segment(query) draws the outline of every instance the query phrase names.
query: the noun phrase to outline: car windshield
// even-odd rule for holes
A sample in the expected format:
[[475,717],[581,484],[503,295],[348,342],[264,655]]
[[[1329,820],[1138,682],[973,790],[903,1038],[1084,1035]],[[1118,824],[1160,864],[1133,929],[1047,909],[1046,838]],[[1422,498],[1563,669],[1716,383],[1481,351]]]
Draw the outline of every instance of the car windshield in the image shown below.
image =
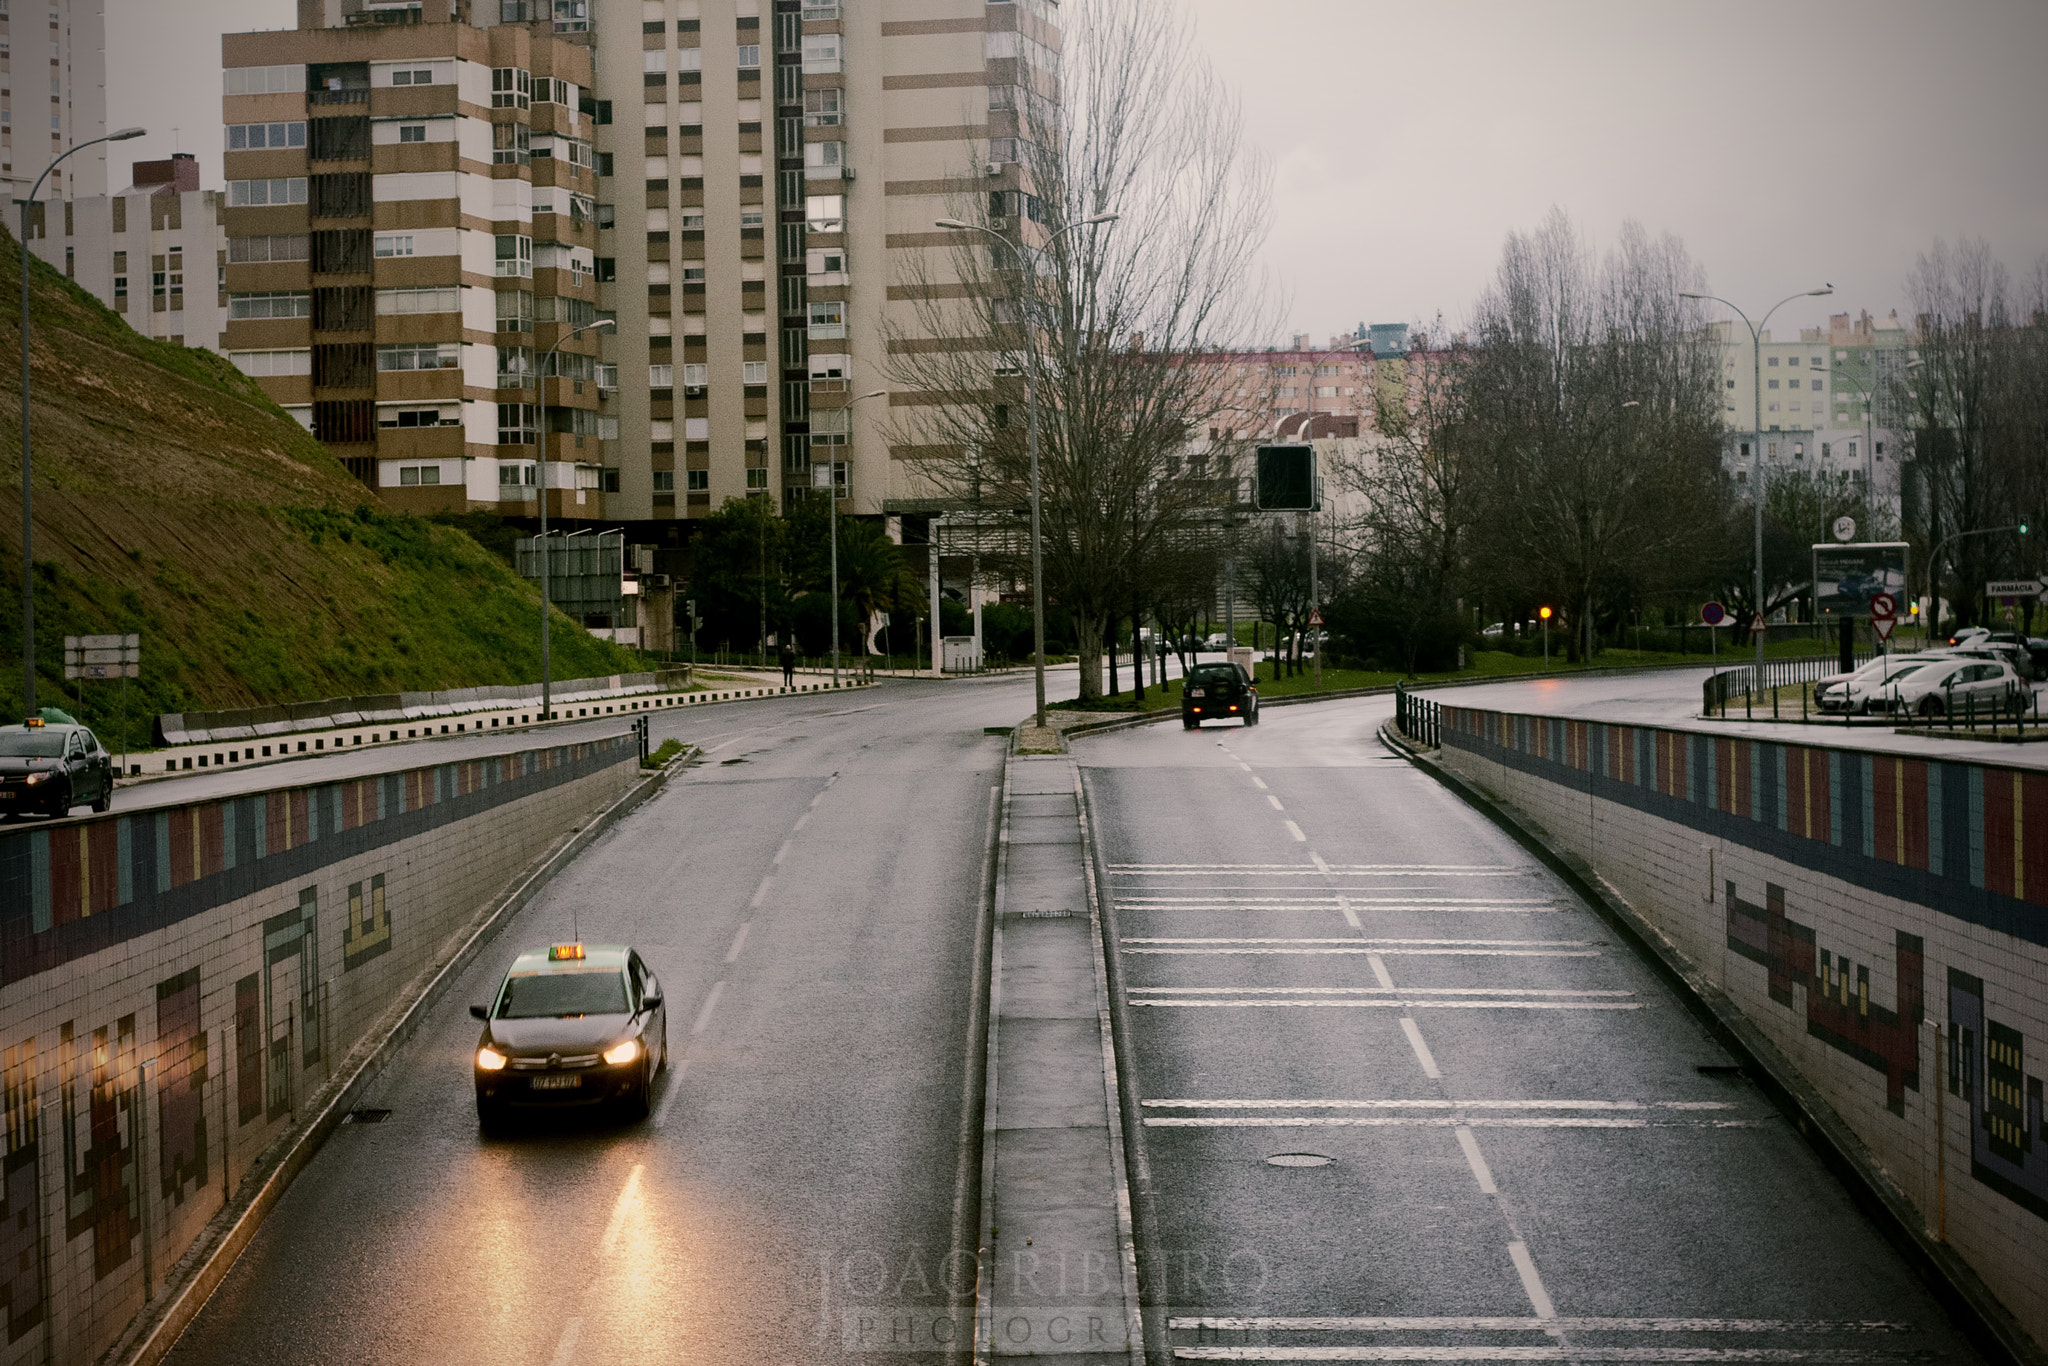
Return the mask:
[[63,733],[38,730],[0,733],[0,757],[58,757],[64,753],[66,737]]
[[1235,666],[1223,667],[1210,666],[1206,668],[1199,668],[1190,674],[1190,681],[1197,683],[1210,684],[1236,683],[1240,679]]
[[590,968],[512,975],[506,980],[495,1017],[512,1019],[561,1017],[598,1014],[626,1014],[630,1010],[623,973],[615,968]]
[[1882,681],[1894,682],[1927,666],[1924,662],[1916,662],[1903,665],[1895,669],[1885,676]]

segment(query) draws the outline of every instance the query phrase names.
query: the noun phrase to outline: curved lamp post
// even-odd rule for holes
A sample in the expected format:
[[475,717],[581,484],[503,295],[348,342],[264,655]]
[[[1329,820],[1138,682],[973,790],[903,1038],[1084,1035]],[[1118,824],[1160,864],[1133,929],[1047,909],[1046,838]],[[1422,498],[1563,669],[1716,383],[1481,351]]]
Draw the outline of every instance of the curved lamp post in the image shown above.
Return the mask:
[[[1306,404],[1298,439],[1313,448],[1313,403],[1317,367],[1329,356],[1353,354],[1363,347],[1370,354],[1370,341],[1355,341],[1349,345],[1311,354],[1305,392]],[[1320,612],[1317,546],[1319,500],[1318,489],[1311,487],[1311,507],[1306,516],[1309,528],[1309,559],[1311,616]],[[1314,645],[1312,691],[1321,691],[1321,628],[1310,626],[1308,630],[1310,644]],[[1227,647],[1235,647],[1234,622],[1228,629]],[[1275,440],[1288,419],[1284,416],[1275,423]],[[1318,484],[1319,477],[1312,476]]]
[[[1035,685],[1035,725],[1042,729],[1046,725],[1045,680],[1045,639],[1042,561],[1039,446],[1038,359],[1035,331],[1020,299],[1019,320],[1026,328],[1029,477]],[[1042,246],[1033,248],[1023,245],[1021,226],[1015,239],[987,227],[953,219],[936,220],[936,226],[956,231],[982,232],[1016,251],[1026,261],[1024,297],[1034,296],[1038,255],[1063,234],[1084,227],[1117,221],[1119,214],[1106,213],[1079,220],[1050,235]],[[935,621],[940,609],[935,601],[932,606]]]
[[548,536],[547,479],[548,455],[546,417],[546,383],[549,365],[561,345],[584,331],[616,327],[616,320],[604,319],[572,328],[544,352],[538,368],[538,412],[537,421],[539,532],[536,542],[541,562],[541,605],[542,703],[540,719],[545,721],[551,718],[551,642],[550,621],[551,599],[551,552],[544,539]]
[[[839,585],[836,528],[836,505],[838,500],[837,461],[828,461],[826,482],[829,510],[831,627],[833,685],[836,689],[840,684]],[[851,410],[860,402],[886,396],[887,390],[876,390],[856,397],[848,401],[841,410],[848,413],[848,435],[851,431]],[[815,466],[813,472],[813,488],[817,487]]]
[[1699,291],[1679,291],[1679,298],[1719,302],[1732,309],[1751,331],[1753,344],[1753,385],[1752,494],[1754,509],[1754,543],[1753,590],[1758,628],[1754,634],[1757,686],[1761,687],[1764,647],[1763,621],[1765,608],[1763,553],[1764,533],[1764,482],[1762,458],[1763,442],[1761,415],[1761,332],[1777,309],[1797,298],[1832,295],[1831,283],[1819,288],[1798,292],[1781,300],[1765,313],[1761,321],[1753,323],[1739,307],[1724,298]]
[[16,201],[20,206],[20,367],[22,514],[22,578],[24,721],[36,714],[32,517],[30,310],[30,275],[28,239],[32,207],[43,184],[58,165],[69,156],[94,145],[144,136],[146,129],[131,126],[105,136],[74,145],[50,162],[25,199]]

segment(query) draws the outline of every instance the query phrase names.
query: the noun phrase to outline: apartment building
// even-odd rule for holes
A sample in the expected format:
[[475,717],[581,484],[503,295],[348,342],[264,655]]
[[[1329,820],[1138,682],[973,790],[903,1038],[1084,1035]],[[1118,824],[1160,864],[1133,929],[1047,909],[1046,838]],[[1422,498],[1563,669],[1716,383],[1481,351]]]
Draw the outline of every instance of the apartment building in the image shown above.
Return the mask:
[[181,152],[168,159],[132,163],[132,185],[117,194],[74,198],[50,204],[38,231],[31,234],[30,250],[116,311],[139,333],[176,344],[222,350],[228,307],[225,276],[227,241],[223,218],[224,192],[201,189],[198,158]]
[[1747,483],[1752,439],[1760,441],[1766,465],[1846,473],[1866,481],[1879,495],[1896,503],[1902,454],[1890,388],[1919,357],[1895,311],[1880,324],[1867,313],[1833,315],[1827,328],[1800,329],[1796,339],[1774,337],[1767,329],[1754,347],[1747,330],[1727,321],[1713,325],[1721,353],[1723,414],[1730,467],[1738,482]]
[[[0,0],[0,183],[9,201],[23,198],[53,159],[69,147],[106,134],[105,0]],[[83,151],[52,172],[38,199],[47,201],[104,195],[108,189],[107,149],[104,145]],[[18,211],[9,210],[8,228],[17,231]]]
[[463,0],[360,6],[349,0],[302,0],[298,29],[223,37],[228,319],[224,344],[231,356],[393,506],[416,511],[492,508],[511,516],[534,515],[543,487],[553,516],[600,516],[606,467],[599,396],[609,380],[599,361],[596,304],[596,120],[589,48],[538,25],[470,25]]
[[1349,339],[1334,339],[1329,347],[1312,349],[1306,336],[1296,336],[1288,349],[1206,353],[1192,359],[1194,363],[1213,367],[1212,400],[1224,406],[1208,436],[1212,440],[1264,438],[1283,428],[1291,434],[1313,412],[1317,435],[1353,435],[1371,424],[1373,411],[1374,367],[1371,353],[1358,351]]

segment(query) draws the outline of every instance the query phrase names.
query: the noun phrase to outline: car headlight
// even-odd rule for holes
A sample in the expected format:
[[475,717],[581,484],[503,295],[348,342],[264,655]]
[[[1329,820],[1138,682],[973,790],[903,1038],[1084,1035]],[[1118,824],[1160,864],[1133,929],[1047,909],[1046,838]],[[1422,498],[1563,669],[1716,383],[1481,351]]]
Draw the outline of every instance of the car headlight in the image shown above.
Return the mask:
[[48,771],[29,772],[24,779],[25,785],[34,785],[42,783],[54,775]]
[[507,1064],[508,1057],[487,1045],[479,1047],[476,1056],[476,1064],[479,1069],[490,1071],[502,1070]]
[[616,1066],[629,1063],[640,1057],[641,1045],[637,1039],[627,1039],[602,1053],[605,1063]]

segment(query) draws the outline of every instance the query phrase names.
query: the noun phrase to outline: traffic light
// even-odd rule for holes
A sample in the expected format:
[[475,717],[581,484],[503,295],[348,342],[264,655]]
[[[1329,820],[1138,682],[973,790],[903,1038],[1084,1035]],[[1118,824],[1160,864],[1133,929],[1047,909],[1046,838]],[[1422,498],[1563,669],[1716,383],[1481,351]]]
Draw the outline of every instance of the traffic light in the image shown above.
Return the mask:
[[1316,463],[1314,447],[1305,444],[1263,445],[1256,450],[1255,504],[1259,510],[1315,510],[1320,505],[1316,493]]
[[2029,521],[2023,520],[2017,524],[2017,531],[2019,535],[2024,536],[2029,533]]
[[1547,622],[1553,616],[1553,609],[1548,606],[1539,607],[1539,614],[1540,618]]

